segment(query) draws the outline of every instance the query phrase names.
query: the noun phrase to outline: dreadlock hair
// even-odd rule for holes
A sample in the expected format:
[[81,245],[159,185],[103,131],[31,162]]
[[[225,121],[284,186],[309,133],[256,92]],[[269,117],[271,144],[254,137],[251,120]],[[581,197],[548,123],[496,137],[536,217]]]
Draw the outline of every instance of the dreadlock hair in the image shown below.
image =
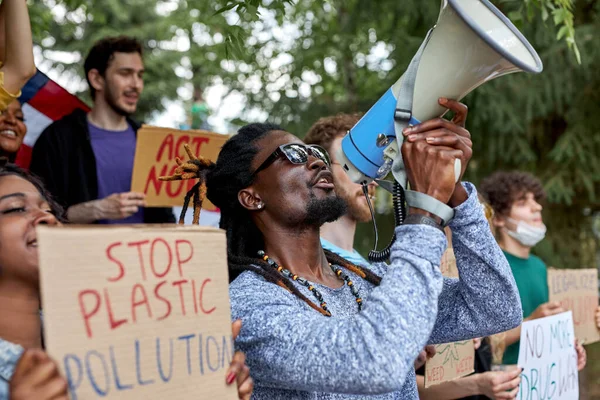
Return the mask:
[[[197,225],[204,192],[213,204],[221,210],[220,228],[226,231],[230,283],[244,271],[251,271],[263,277],[269,282],[276,284],[286,289],[301,299],[314,309],[326,316],[331,314],[317,305],[298,290],[291,281],[284,277],[265,261],[258,257],[258,251],[265,248],[263,236],[250,217],[249,211],[244,208],[238,200],[238,191],[253,184],[253,173],[251,164],[260,149],[254,143],[274,131],[283,131],[282,127],[267,123],[254,123],[242,127],[237,134],[227,141],[221,149],[216,164],[193,155],[188,147],[185,147],[191,160],[185,163],[177,159],[178,167],[173,176],[159,178],[165,180],[177,180],[198,178],[199,182],[187,193],[179,222],[181,224],[191,196],[194,195],[194,223]],[[367,269],[354,265],[335,253],[324,250],[328,261],[351,271],[375,285],[379,285],[381,278]]]
[[52,196],[45,188],[41,180],[36,176],[14,164],[9,163],[6,158],[2,157],[0,160],[0,177],[11,176],[16,176],[25,180],[32,184],[43,198],[48,204],[52,212],[55,216],[57,220],[64,223],[66,220],[64,209]]

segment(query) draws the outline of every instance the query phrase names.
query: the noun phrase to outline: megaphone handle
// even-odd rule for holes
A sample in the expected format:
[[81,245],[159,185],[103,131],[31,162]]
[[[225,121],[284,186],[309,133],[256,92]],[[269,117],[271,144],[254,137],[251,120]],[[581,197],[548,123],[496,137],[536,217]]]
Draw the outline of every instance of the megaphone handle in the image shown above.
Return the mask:
[[431,36],[433,28],[428,31],[428,32],[419,49],[411,61],[407,69],[402,78],[400,85],[400,89],[397,95],[396,111],[394,117],[394,125],[399,153],[392,165],[392,172],[396,181],[405,189],[407,184],[407,177],[400,151],[404,137],[402,131],[412,122],[420,123],[412,115],[412,109],[414,93],[414,88],[420,60],[424,50]]
[[394,116],[394,126],[397,140],[399,140],[399,149],[401,144],[402,130],[412,123],[420,123],[412,115],[414,92],[417,75],[422,55],[428,43],[434,28],[431,28],[428,32],[417,52],[412,59],[407,69],[403,75],[400,83],[400,87],[398,93],[393,94],[397,97],[396,108]]
[[441,218],[443,226],[446,226],[454,216],[454,209],[434,198],[426,194],[410,190],[406,190],[405,193],[407,204],[412,207],[418,208],[429,212]]
[[405,169],[404,164],[400,150],[403,140],[402,134],[398,139],[398,144],[399,152],[397,156],[394,160],[392,166],[392,173],[396,181],[401,185],[403,189],[406,189],[408,181],[407,174]]
[[462,165],[461,161],[458,157],[457,159],[456,157],[454,166],[455,172],[455,183],[457,183],[460,177],[460,176]]
[[[406,190],[407,184],[407,175],[401,155],[394,160],[392,167],[392,173],[397,182],[405,189],[406,201],[409,206],[425,210],[439,217],[444,221],[443,224],[447,224],[454,216],[454,209],[434,198],[426,194],[410,190]],[[455,178],[457,179],[460,174],[460,160],[456,159],[458,163],[455,160]],[[456,173],[458,164],[458,175],[457,172]]]

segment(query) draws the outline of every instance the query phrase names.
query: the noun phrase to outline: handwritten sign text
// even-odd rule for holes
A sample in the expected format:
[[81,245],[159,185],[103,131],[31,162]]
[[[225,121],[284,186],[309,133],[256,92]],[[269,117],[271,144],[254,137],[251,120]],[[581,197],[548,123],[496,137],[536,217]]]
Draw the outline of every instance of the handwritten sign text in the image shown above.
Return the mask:
[[38,232],[47,346],[49,352],[59,363],[69,385],[71,397],[75,399],[88,399],[101,397],[153,399],[166,398],[233,398],[224,383],[225,374],[233,355],[229,309],[227,272],[224,234],[220,231],[206,228],[161,226],[138,228],[129,227],[109,228],[70,227],[56,228],[42,227]]

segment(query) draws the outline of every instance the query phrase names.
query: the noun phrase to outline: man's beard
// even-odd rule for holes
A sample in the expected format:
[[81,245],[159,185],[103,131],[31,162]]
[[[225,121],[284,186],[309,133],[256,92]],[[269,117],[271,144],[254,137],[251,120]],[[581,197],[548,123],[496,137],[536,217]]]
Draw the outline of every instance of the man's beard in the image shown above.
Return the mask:
[[346,213],[347,209],[346,202],[338,196],[328,197],[324,199],[317,199],[313,192],[311,193],[311,197],[307,205],[307,211],[306,218],[304,222],[307,225],[319,227],[326,223],[335,221]]
[[341,190],[341,185],[336,187],[336,192],[340,198],[344,200],[347,205],[347,213],[350,218],[355,221],[360,222],[370,222],[372,218],[369,207],[361,200],[365,197],[362,191],[358,193],[354,191]]
[[118,105],[116,99],[119,97],[113,93],[109,85],[106,85],[106,92],[105,99],[108,105],[118,114],[125,117],[129,117],[132,113],[124,109]]

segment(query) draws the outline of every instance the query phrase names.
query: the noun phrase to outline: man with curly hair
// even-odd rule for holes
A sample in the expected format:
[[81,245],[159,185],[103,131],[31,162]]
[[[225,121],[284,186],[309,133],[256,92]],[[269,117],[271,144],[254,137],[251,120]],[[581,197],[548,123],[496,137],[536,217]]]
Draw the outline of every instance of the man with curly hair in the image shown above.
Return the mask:
[[[344,200],[347,205],[347,213],[335,221],[325,224],[321,229],[321,242],[323,247],[337,254],[358,265],[369,265],[368,261],[361,256],[353,247],[356,228],[358,222],[371,222],[370,210],[360,184],[352,182],[336,158],[336,154],[340,150],[342,140],[346,134],[361,118],[360,114],[341,114],[320,118],[309,130],[304,140],[305,143],[319,145],[327,150],[331,158],[332,163],[331,167],[338,196]],[[369,196],[374,199],[376,183],[371,183],[368,187]]]
[[[546,265],[541,259],[531,253],[531,249],[545,237],[546,227],[542,218],[542,204],[545,199],[545,192],[539,179],[526,172],[516,171],[512,172],[497,172],[482,181],[479,191],[493,209],[492,228],[500,246],[504,252],[511,268],[520,294],[523,309],[524,321],[555,315],[564,311],[558,302],[549,302]],[[503,364],[516,364],[518,360],[521,326],[506,333],[505,340],[506,350],[503,357]],[[577,343],[578,359],[578,369],[585,367],[585,351],[581,345]],[[600,326],[599,315],[597,311],[597,322]]]

